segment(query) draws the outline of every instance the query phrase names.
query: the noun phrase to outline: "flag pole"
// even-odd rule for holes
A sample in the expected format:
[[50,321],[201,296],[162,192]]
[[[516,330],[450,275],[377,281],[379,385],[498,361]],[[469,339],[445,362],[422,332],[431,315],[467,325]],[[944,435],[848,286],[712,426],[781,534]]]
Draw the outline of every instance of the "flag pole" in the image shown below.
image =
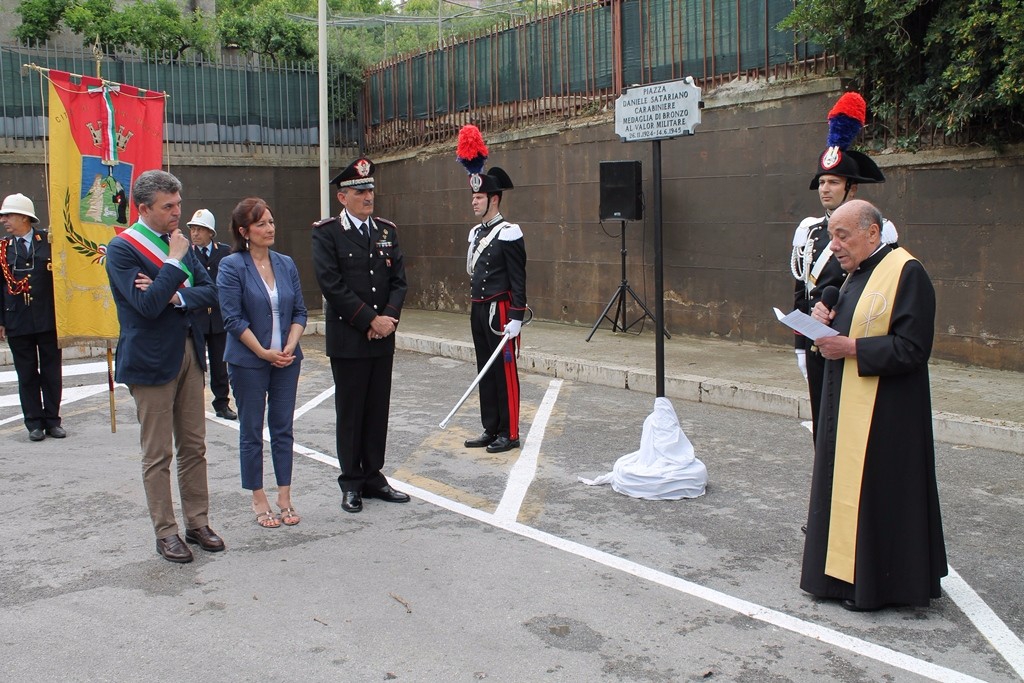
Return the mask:
[[108,386],[111,432],[116,434],[116,423],[115,388],[113,364],[113,352],[110,344],[108,341],[106,350]]

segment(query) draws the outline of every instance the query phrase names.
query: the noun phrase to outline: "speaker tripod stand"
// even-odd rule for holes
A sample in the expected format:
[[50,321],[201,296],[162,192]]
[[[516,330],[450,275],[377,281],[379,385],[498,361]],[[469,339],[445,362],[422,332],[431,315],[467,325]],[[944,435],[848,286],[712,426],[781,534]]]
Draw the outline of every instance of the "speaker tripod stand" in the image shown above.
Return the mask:
[[[601,314],[597,319],[585,341],[589,342],[602,322],[606,320],[612,323],[612,331],[626,332],[646,318],[650,318],[652,322],[656,322],[655,317],[630,286],[627,279],[626,268],[626,222],[621,220],[621,281],[615,292],[609,300]],[[627,304],[630,298],[642,309],[643,314],[631,323],[627,324]],[[614,316],[610,317],[609,312],[614,308],[615,310]],[[671,335],[665,330],[665,337],[670,339]]]

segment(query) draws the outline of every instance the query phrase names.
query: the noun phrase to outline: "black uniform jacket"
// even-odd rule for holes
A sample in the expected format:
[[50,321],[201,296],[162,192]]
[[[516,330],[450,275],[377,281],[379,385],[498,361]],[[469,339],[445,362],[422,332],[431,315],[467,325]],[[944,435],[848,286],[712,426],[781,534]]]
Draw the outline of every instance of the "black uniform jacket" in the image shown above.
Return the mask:
[[[219,334],[225,332],[223,320],[219,305],[206,308],[200,308],[191,311],[193,325],[197,326],[204,335]],[[212,281],[216,283],[219,264],[222,259],[231,253],[231,247],[225,243],[211,242],[211,253],[208,258],[198,246],[193,246],[193,252],[197,259],[206,269]]]
[[[509,313],[510,319],[523,321],[527,305],[526,292],[526,254],[524,241],[520,227],[511,223],[505,226],[481,253],[472,272],[471,281],[471,298],[474,303],[480,303],[507,297],[510,302]],[[490,227],[479,225],[473,228],[470,234],[471,249],[475,250],[481,239],[485,238],[490,231]]]
[[54,303],[51,248],[45,231],[34,229],[31,252],[28,258],[20,256],[12,235],[5,238],[7,270],[17,281],[28,276],[30,285],[30,302],[26,303],[24,294],[13,294],[6,279],[0,284],[2,304],[0,308],[0,325],[5,326],[7,336],[19,336],[56,330]]
[[399,318],[406,294],[407,286],[403,257],[398,244],[397,229],[393,223],[378,217],[371,218],[372,234],[368,240],[349,224],[346,215],[325,219],[314,224],[312,239],[312,254],[317,280],[326,302],[324,311],[326,323],[326,351],[328,356],[342,358],[366,358],[394,354],[395,336],[391,335],[381,340],[367,340],[367,332],[373,319],[380,314]]

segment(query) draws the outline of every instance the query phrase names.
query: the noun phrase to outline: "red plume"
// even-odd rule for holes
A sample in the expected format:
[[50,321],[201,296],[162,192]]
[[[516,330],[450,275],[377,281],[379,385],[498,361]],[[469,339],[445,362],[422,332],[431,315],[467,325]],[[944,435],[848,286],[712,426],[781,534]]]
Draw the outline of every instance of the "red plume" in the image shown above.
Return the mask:
[[853,92],[848,92],[841,96],[835,105],[829,113],[827,118],[831,119],[838,115],[845,115],[857,121],[863,126],[866,119],[866,102],[860,94]]
[[488,151],[480,131],[475,125],[467,125],[460,128],[457,147],[457,158],[470,174],[481,173],[488,155]]

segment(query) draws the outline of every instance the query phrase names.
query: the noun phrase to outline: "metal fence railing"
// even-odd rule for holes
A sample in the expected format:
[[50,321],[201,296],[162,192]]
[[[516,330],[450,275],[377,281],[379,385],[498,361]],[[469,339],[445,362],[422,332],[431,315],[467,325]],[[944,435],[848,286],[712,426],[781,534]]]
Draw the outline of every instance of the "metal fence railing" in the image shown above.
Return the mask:
[[834,61],[817,48],[775,28],[792,9],[794,0],[587,0],[555,13],[501,26],[425,53],[387,61],[368,71],[364,95],[367,151],[380,152],[450,139],[463,124],[471,122],[486,130],[517,127],[554,116],[569,117],[601,111],[629,86],[692,77],[708,87],[731,79],[817,73],[834,66]]
[[[164,139],[179,152],[253,152],[262,147],[274,153],[304,154],[319,146],[318,70],[314,63],[254,64],[241,57],[212,62],[197,58],[169,60],[163,55],[133,53],[100,60],[101,78],[168,94],[165,111]],[[95,77],[98,64],[89,50],[60,50],[42,46],[0,46],[0,149],[41,145],[47,126],[47,90],[41,87],[38,72],[23,68],[25,63]],[[356,109],[362,86],[335,75],[330,79],[329,138],[332,148],[357,145],[359,137]]]

